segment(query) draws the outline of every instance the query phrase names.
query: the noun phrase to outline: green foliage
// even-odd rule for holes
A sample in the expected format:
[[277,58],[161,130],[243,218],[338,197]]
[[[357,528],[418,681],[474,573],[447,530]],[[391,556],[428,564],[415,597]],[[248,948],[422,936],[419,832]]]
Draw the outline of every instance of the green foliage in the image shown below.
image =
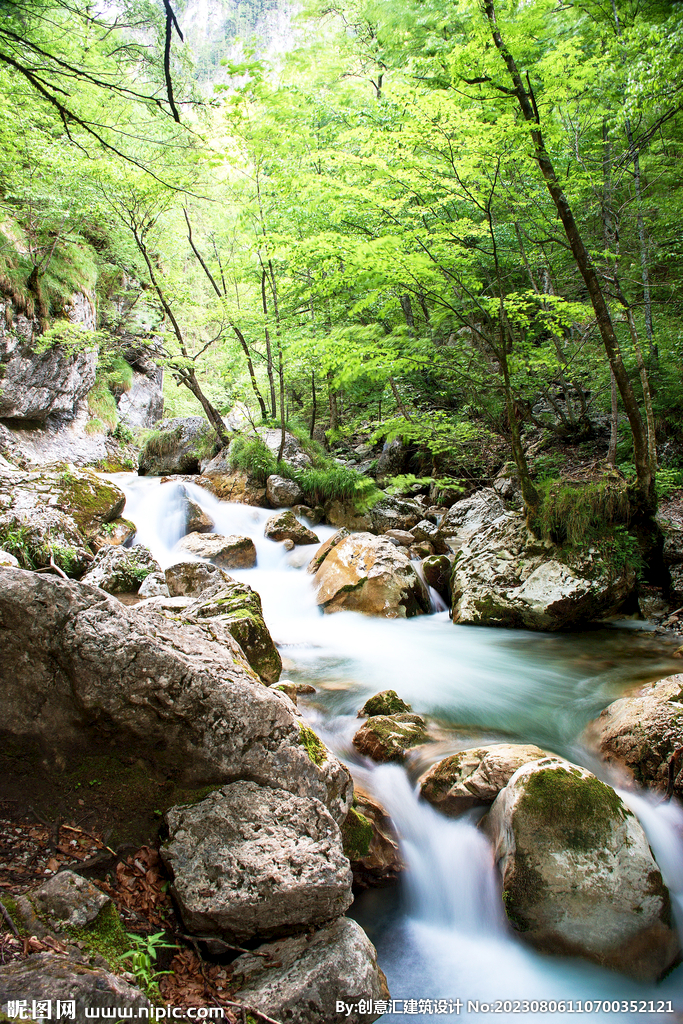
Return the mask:
[[0,548],[13,555],[18,560],[21,567],[32,570],[36,569],[35,552],[31,534],[27,527],[20,524],[10,526],[0,526]]
[[558,479],[542,481],[538,485],[541,501],[534,524],[540,535],[559,544],[567,543],[578,547],[597,532],[608,534],[615,524],[625,524],[629,522],[630,508],[627,488],[624,480],[583,483],[578,484]]
[[241,469],[260,482],[265,485],[267,477],[277,471],[277,460],[263,440],[257,436],[239,434],[231,441],[228,451],[228,458],[230,466],[234,469]]
[[123,930],[116,907],[112,903],[102,909],[93,923],[87,928],[66,927],[66,930],[73,940],[81,943],[86,955],[103,957],[112,970],[116,970],[116,966],[126,949],[128,938]]
[[325,746],[312,729],[300,722],[299,724],[301,745],[305,748],[310,760],[317,766],[322,765],[327,759],[327,751]]
[[176,944],[165,941],[166,932],[161,931],[155,934],[143,936],[127,933],[126,935],[130,948],[123,952],[117,959],[126,963],[126,967],[134,976],[137,982],[146,992],[148,996],[154,1000],[158,998],[158,980],[162,975],[172,973],[167,971],[158,971],[155,966],[160,950],[174,948]]
[[370,507],[382,497],[373,480],[348,467],[337,465],[330,461],[324,468],[310,468],[289,473],[301,486],[308,504],[317,505],[333,499],[342,500],[352,500],[359,511]]
[[656,491],[658,498],[667,497],[677,490],[683,487],[683,470],[674,468],[660,468],[657,474],[656,483]]
[[88,404],[89,410],[94,419],[106,425],[109,430],[113,430],[118,422],[118,411],[115,397],[109,388],[105,377],[100,376],[91,390],[88,394]]

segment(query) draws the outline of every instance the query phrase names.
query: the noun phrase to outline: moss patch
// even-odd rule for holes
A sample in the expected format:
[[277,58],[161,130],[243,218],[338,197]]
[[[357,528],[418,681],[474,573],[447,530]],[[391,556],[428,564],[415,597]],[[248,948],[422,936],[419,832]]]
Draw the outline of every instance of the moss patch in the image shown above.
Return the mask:
[[327,759],[327,751],[324,745],[317,735],[307,726],[300,723],[300,742],[305,749],[311,761],[318,766],[324,763]]
[[403,701],[394,690],[385,690],[373,696],[366,702],[361,710],[361,715],[369,717],[380,715],[385,715],[398,714],[412,711],[411,706]]
[[552,828],[558,835],[563,846],[581,853],[601,848],[609,838],[615,821],[623,821],[629,813],[614,790],[594,777],[583,777],[577,769],[569,770],[559,767],[533,773],[525,781],[525,791],[518,807],[533,818],[540,827]]
[[344,854],[352,861],[359,860],[368,855],[374,833],[371,822],[361,813],[352,807],[349,812],[341,828]]
[[113,972],[118,973],[125,969],[121,962],[120,957],[130,948],[130,942],[123,929],[116,907],[111,902],[101,910],[96,919],[89,927],[81,929],[72,927],[65,927],[63,931],[74,940],[82,944],[83,951],[88,957],[101,956],[106,961]]

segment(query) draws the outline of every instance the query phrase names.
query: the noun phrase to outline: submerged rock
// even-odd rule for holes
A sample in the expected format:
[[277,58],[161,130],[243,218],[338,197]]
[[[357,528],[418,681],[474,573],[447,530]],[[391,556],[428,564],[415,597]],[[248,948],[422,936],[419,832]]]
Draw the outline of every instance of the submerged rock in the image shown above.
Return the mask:
[[[385,976],[377,964],[376,951],[360,926],[349,918],[342,918],[315,932],[260,946],[256,953],[266,955],[244,954],[232,962],[233,978],[240,986],[235,995],[244,1005],[256,1007],[283,1024],[361,1024],[377,1020],[380,1015],[371,1009],[376,1000],[386,1000],[390,998]],[[350,1013],[337,1011],[337,1002],[354,1007]],[[357,1010],[361,1000],[370,1005],[367,1013]]]
[[492,803],[517,770],[525,764],[547,756],[540,748],[532,745],[495,744],[488,746],[464,750],[435,763],[420,779],[421,796],[446,815],[456,816],[475,806],[484,806]]
[[167,814],[170,838],[161,848],[161,855],[173,878],[173,891],[185,926],[194,934],[216,936],[239,944],[258,936],[264,938],[290,934],[341,916],[352,901],[350,868],[342,852],[339,828],[321,801],[300,798],[284,790],[242,781],[227,785],[194,806],[172,808]]
[[314,582],[317,602],[327,612],[334,612],[342,609],[360,611],[389,618],[406,617],[430,611],[429,593],[404,549],[398,548],[385,538],[366,533],[357,533],[344,538],[330,549],[316,571]]
[[587,727],[586,737],[589,744],[596,747],[607,762],[624,769],[640,785],[666,791],[670,781],[677,796],[683,797],[683,777],[680,760],[672,764],[670,780],[669,764],[674,753],[683,749],[683,675],[675,675],[644,687],[632,696],[622,698],[609,705],[594,722]]
[[257,558],[256,549],[253,541],[249,536],[189,533],[178,542],[175,549],[181,552],[187,552],[209,560],[222,568],[252,568],[256,563]]
[[318,536],[302,524],[298,520],[292,511],[283,511],[275,514],[268,519],[265,525],[264,532],[266,537],[275,541],[291,540],[296,545],[319,544]]
[[586,770],[550,756],[521,767],[497,797],[485,821],[485,830],[492,839],[503,880],[503,897],[508,918],[527,941],[545,953],[580,956],[644,982],[657,980],[675,963],[680,953],[678,936],[672,924],[670,898],[639,822],[614,791]]
[[152,574],[161,575],[161,568],[147,548],[140,544],[129,549],[119,546],[108,546],[100,549],[92,566],[81,581],[89,585],[99,587],[111,594],[138,592],[142,583]]
[[353,744],[359,752],[379,762],[396,761],[400,762],[404,760],[409,749],[427,741],[428,737],[425,720],[419,715],[403,713],[390,715],[379,715],[371,717],[353,738]]

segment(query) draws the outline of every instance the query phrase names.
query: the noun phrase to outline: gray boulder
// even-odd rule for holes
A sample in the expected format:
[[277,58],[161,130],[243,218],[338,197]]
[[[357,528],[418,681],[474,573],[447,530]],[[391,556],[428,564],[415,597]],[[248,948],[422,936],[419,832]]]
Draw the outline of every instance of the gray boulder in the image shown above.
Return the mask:
[[19,568],[19,561],[14,555],[4,550],[0,549],[0,567],[10,567]]
[[369,514],[372,522],[372,528],[376,534],[383,534],[390,530],[410,531],[422,520],[423,508],[415,502],[405,499],[387,496],[381,499],[374,505]]
[[137,592],[139,597],[144,599],[154,597],[170,597],[169,590],[165,578],[165,574],[161,571],[155,571],[146,576],[142,582]]
[[264,686],[249,666],[240,647],[227,632],[217,642],[212,628],[170,621],[149,611],[127,607],[98,588],[6,567],[0,574],[0,697],[4,730],[27,744],[40,744],[54,775],[66,771],[70,756],[86,757],[111,747],[135,750],[136,756],[153,758],[155,765],[167,767],[181,785],[200,786],[248,778],[259,784],[283,787],[293,794],[321,800],[337,820],[343,818],[350,804],[352,787],[349,773],[310,731],[303,730],[289,699]]
[[149,429],[162,419],[164,406],[163,383],[163,369],[159,368],[153,378],[144,373],[134,372],[131,387],[120,396],[117,403],[118,411],[121,422],[130,428],[137,429]]
[[139,459],[139,475],[159,476],[169,474],[193,474],[199,472],[201,459],[206,452],[211,450],[216,442],[215,433],[204,418],[200,416],[166,419],[155,425],[154,432],[147,440]]
[[137,545],[131,548],[119,546],[108,546],[100,549],[92,566],[82,579],[83,583],[98,587],[111,594],[128,593],[137,593],[142,583],[152,574],[158,575],[162,573],[161,567],[147,548],[142,545]]
[[304,502],[304,494],[300,486],[296,481],[273,474],[269,476],[266,482],[266,496],[270,505],[275,508],[287,508]]
[[62,870],[36,889],[17,899],[18,911],[25,929],[31,934],[39,934],[46,924],[55,930],[61,931],[65,928],[83,929],[94,924],[103,910],[114,907],[111,898],[86,879],[68,870]]
[[272,540],[279,541],[290,540],[296,545],[318,544],[319,540],[317,535],[300,523],[292,511],[277,512],[267,520],[264,530],[265,536]]
[[256,563],[257,557],[256,550],[253,540],[248,536],[190,533],[179,541],[175,548],[180,554],[187,552],[209,560],[216,565],[225,568],[252,568]]
[[418,715],[406,712],[388,715],[377,715],[370,717],[353,738],[353,745],[361,753],[379,762],[402,762],[411,748],[424,743],[429,739],[424,719]]
[[[285,432],[285,443],[282,456],[283,460],[296,469],[303,469],[310,468],[312,464],[311,458],[305,452],[302,444],[293,434]],[[279,452],[281,441],[281,432],[278,428],[259,427],[257,432],[273,455],[277,457]]]
[[533,745],[495,744],[489,746],[463,750],[434,764],[419,780],[422,797],[446,815],[456,816],[473,807],[490,805],[518,769],[527,763],[538,760],[546,756],[545,752]]
[[[259,947],[256,953],[265,955],[245,954],[233,961],[233,978],[240,986],[235,996],[245,1005],[255,1007],[284,1024],[362,1024],[376,1020],[381,1015],[369,1007],[366,1013],[358,1010],[360,1000],[373,1004],[377,1000],[389,1000],[389,993],[384,974],[378,966],[375,950],[360,926],[349,918],[342,918],[313,933],[285,939]],[[350,1013],[336,1011],[338,1001],[354,1007]]]
[[171,597],[197,597],[218,584],[227,584],[233,582],[231,577],[222,569],[213,563],[199,562],[178,562],[167,568],[165,572],[165,579]]
[[250,782],[235,782],[218,790],[194,806],[174,807],[166,814],[170,837],[160,851],[173,880],[173,892],[186,928],[195,934],[216,936],[240,944],[257,936],[267,938],[289,934],[339,917],[352,902],[350,865],[342,853],[340,828],[320,801],[293,796],[291,792]]
[[639,822],[613,790],[584,769],[552,756],[521,766],[497,797],[484,823],[502,874],[504,905],[509,918],[525,940],[544,952],[583,957],[642,981],[656,981],[678,960],[680,950],[677,932],[672,923],[670,898]]
[[75,1014],[72,1019],[78,1024],[85,1024],[91,1018],[86,1016],[86,1011],[95,1007],[110,1011],[113,1017],[116,1009],[127,1011],[126,1016],[137,1016],[137,1011],[144,1010],[153,1015],[149,1000],[140,990],[122,978],[105,970],[74,961],[69,958],[48,953],[38,953],[24,960],[0,966],[0,1016],[4,1019],[10,1019],[7,1003],[28,999],[28,1011],[31,1011],[32,1000],[48,1000],[55,1006],[56,1002],[75,1002]]

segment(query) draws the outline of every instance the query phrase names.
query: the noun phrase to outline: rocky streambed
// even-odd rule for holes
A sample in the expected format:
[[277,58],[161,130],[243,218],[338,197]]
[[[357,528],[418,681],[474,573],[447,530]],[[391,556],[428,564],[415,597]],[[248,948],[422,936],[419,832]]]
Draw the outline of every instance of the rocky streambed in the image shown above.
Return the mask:
[[[77,518],[62,497],[71,485],[63,470],[53,479],[12,481],[37,504],[36,488],[54,516],[72,516],[80,582],[10,566],[0,569],[5,799],[20,800],[28,780],[42,779],[44,801],[75,794],[77,766],[87,759],[91,776],[110,776],[113,761],[121,771],[107,798],[116,839],[146,840],[164,819],[162,851],[182,925],[211,956],[231,945],[257,947],[234,962],[245,1003],[280,1021],[374,1020],[367,1010],[337,1013],[335,1003],[370,999],[390,1009],[384,971],[394,999],[416,1000],[408,1012],[427,1020],[442,999],[649,999],[681,1004],[677,902],[682,891],[680,812],[661,798],[681,785],[670,759],[682,742],[678,680],[623,698],[624,691],[675,671],[674,647],[641,632],[601,628],[578,634],[454,627],[446,612],[431,614],[439,581],[460,622],[496,621],[555,630],[560,615],[579,622],[618,606],[630,582],[603,578],[598,565],[568,565],[529,538],[522,522],[489,491],[455,505],[444,524],[379,510],[374,520],[337,529],[288,513],[228,503],[190,483],[123,477],[91,488],[89,516]],[[435,572],[413,560],[419,543],[431,546]],[[655,800],[619,788],[634,783],[654,788]],[[385,1019],[404,1019],[400,1004]]]

